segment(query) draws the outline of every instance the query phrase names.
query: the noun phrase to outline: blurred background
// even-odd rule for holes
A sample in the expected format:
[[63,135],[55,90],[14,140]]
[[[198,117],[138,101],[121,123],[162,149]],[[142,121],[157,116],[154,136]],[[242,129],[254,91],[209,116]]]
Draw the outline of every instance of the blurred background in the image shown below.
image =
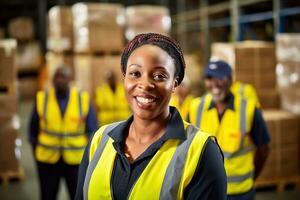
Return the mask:
[[[262,173],[255,184],[258,190],[257,199],[300,199],[299,185],[300,181],[300,151],[299,146],[300,136],[300,1],[296,0],[137,0],[112,1],[42,0],[0,0],[0,7],[0,182],[0,199],[38,199],[38,179],[31,149],[27,137],[29,119],[36,92],[50,86],[53,75],[58,66],[65,64],[73,70],[72,84],[88,91],[94,99],[96,87],[103,84],[106,71],[113,70],[117,74],[118,80],[122,80],[120,69],[120,55],[127,41],[132,39],[136,34],[143,32],[158,32],[175,38],[183,48],[187,65],[186,71],[191,83],[191,93],[196,96],[204,93],[202,71],[209,59],[221,59],[226,61],[233,67],[235,80],[252,84],[257,91],[267,125],[272,137],[272,152]],[[67,199],[66,187],[61,183],[59,199]]]

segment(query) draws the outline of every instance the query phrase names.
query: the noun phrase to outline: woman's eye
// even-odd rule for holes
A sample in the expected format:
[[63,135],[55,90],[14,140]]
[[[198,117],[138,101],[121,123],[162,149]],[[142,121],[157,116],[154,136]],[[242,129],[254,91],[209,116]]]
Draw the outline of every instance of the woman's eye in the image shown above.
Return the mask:
[[139,77],[140,75],[141,74],[137,71],[131,71],[133,72],[129,72],[129,75],[132,77]]
[[158,74],[154,75],[154,80],[161,81],[168,79],[167,78],[167,76],[163,74]]

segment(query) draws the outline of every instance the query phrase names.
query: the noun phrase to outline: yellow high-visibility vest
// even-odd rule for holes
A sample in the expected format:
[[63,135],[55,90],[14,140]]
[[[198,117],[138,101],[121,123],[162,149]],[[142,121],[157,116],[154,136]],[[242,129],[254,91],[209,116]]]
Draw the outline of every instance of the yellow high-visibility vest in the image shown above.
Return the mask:
[[59,160],[61,156],[66,163],[71,164],[80,164],[84,151],[85,146],[87,145],[88,139],[85,133],[85,121],[89,108],[89,96],[87,92],[80,92],[75,88],[70,88],[69,100],[64,115],[62,116],[56,96],[54,88],[51,88],[47,91],[38,91],[36,102],[37,104],[37,112],[40,120],[39,121],[40,131],[38,137],[38,142],[35,153],[36,159],[41,162],[53,164]]
[[[134,185],[129,194],[127,199],[183,199],[185,189],[191,181],[197,167],[204,146],[209,136],[208,134],[198,130],[198,129],[188,123],[184,122],[187,138],[186,140],[182,142],[178,139],[167,140],[157,152],[148,164]],[[113,146],[113,139],[108,136],[109,132],[116,127],[120,123],[116,123],[107,126],[101,127],[95,134],[92,140],[89,153],[89,164],[85,179],[83,193],[84,199],[94,200],[99,199],[112,199],[111,182],[114,165],[117,153]]]
[[188,114],[189,106],[190,108],[190,103],[192,102],[193,98],[193,96],[192,95],[188,95],[184,100],[182,104],[183,105],[179,105],[179,99],[178,95],[174,94],[175,95],[172,95],[169,105],[172,106],[176,107],[178,110],[182,118],[183,119],[185,120]]
[[108,84],[104,84],[102,87],[98,87],[96,90],[96,98],[95,102],[98,109],[98,114],[97,112],[98,120],[100,125],[104,125],[112,123],[118,121],[127,119],[131,114],[131,112],[126,99],[125,94],[124,88],[122,84],[118,83],[116,86],[116,90],[115,93],[113,92]]
[[239,82],[240,81],[236,81],[232,84],[231,88],[231,92],[236,95],[239,95],[247,100],[251,100],[257,102],[256,106],[257,106],[259,109],[260,105],[259,99],[257,93],[255,89],[251,84]]
[[191,123],[206,132],[210,133],[216,137],[224,155],[224,161],[227,178],[227,194],[231,195],[236,194],[240,194],[248,191],[253,187],[254,167],[254,145],[250,137],[250,133],[253,121],[256,101],[248,101],[237,95],[234,96],[234,110],[228,109],[225,112],[220,122],[216,108],[209,108],[212,101],[212,96],[208,94],[200,98],[200,97],[193,100],[189,112],[189,118]]

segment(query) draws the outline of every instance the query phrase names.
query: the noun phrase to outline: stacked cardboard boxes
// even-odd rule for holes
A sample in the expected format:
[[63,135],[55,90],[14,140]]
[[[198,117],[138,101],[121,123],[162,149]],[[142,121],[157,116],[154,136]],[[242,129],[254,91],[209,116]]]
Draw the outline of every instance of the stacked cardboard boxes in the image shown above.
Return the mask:
[[171,26],[171,21],[170,14],[168,8],[161,6],[139,5],[135,5],[137,6],[131,6],[127,7],[125,12],[126,20],[126,28],[125,35],[127,40],[130,40],[134,38],[134,36],[140,33],[151,32],[160,33],[165,35],[169,35]]
[[299,180],[299,145],[300,133],[299,116],[286,111],[280,110],[264,110],[263,115],[266,121],[269,131],[271,135],[271,153],[261,174],[257,180],[257,184],[266,183],[274,183],[282,181],[286,181],[288,183]]
[[282,107],[287,110],[296,114],[300,114],[300,34],[279,34],[276,38],[276,53],[278,62],[276,70],[277,74],[277,80],[280,94],[281,98]]
[[0,174],[4,175],[7,173],[15,172],[19,172],[20,168],[18,157],[15,153],[17,136],[18,136],[19,122],[17,112],[18,114],[18,102],[16,86],[17,81],[15,64],[16,42],[17,41],[9,39],[11,40],[0,40],[0,109],[0,170]]
[[280,99],[276,84],[276,73],[275,71],[276,65],[275,46],[271,43],[251,41],[247,42],[233,43],[214,43],[212,46],[212,59],[220,59],[228,62],[232,67],[234,71],[234,76],[235,80],[243,82],[252,84],[256,89],[261,103],[263,108],[280,108]]
[[35,33],[33,19],[26,17],[18,17],[10,21],[8,26],[9,28],[8,32],[10,37],[16,39],[18,44],[16,51],[16,69],[18,73],[19,80],[18,89],[20,98],[26,100],[33,99],[37,89],[37,75],[41,65],[42,61],[42,56],[40,43],[34,39],[34,31]]
[[49,24],[48,29],[48,33],[47,48],[51,51],[55,52],[60,53],[67,51],[72,51],[73,49],[73,19],[72,10],[70,6],[53,6],[49,11],[48,16]]
[[110,52],[118,52],[122,50],[124,45],[123,32],[123,7],[121,4],[101,3],[77,3],[72,6],[73,17],[74,35],[74,51],[78,53]]

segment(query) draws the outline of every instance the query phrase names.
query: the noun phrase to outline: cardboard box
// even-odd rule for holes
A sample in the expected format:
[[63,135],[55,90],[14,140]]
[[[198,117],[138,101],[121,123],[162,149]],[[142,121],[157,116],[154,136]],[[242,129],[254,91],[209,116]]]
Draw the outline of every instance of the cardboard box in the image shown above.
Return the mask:
[[10,21],[8,25],[8,27],[9,37],[14,38],[21,41],[26,41],[33,40],[34,36],[34,24],[32,19],[28,17],[19,17],[11,20]]
[[38,82],[37,77],[27,77],[29,78],[25,78],[19,79],[18,84],[19,95],[21,100],[33,100],[35,98],[37,90],[38,90]]
[[126,19],[126,31],[125,35],[127,40],[130,40],[134,38],[134,36],[140,33],[150,32],[159,33],[166,35],[170,35],[171,21],[169,10],[167,7],[161,6],[139,5],[134,5],[136,6],[132,6],[126,7],[125,13]]
[[0,115],[13,115],[18,112],[18,102],[17,95],[9,94],[1,94],[0,92]]
[[271,141],[273,146],[277,146],[294,144],[299,142],[300,136],[299,138],[300,132],[300,122],[299,124],[300,118],[296,115],[291,113],[283,110],[276,110],[272,109],[274,110],[263,110],[263,116],[266,122],[269,131],[271,135]]
[[251,41],[245,41],[247,42],[229,43],[214,43],[212,46],[212,59],[218,60],[219,59],[223,60],[229,63],[233,69],[235,79],[238,81],[249,83],[254,85],[258,91],[261,89],[276,89],[276,76],[275,71],[276,63],[275,48],[274,44],[265,42]]
[[277,58],[280,62],[285,61],[289,61],[300,62],[300,34],[298,33],[284,33],[282,34],[277,34],[276,37],[276,52]]
[[39,68],[41,66],[42,62],[42,55],[41,50],[40,43],[36,41],[30,41],[32,42],[20,43],[19,43],[17,47],[16,58],[16,66],[18,71],[26,71],[35,70]]
[[49,35],[48,39],[47,44],[48,49],[57,52],[72,51],[73,47],[73,19],[72,10],[71,6],[55,6],[50,9],[48,14],[49,22]]
[[74,51],[78,53],[108,52],[112,52],[114,51],[119,52],[123,49],[124,45],[123,31],[122,22],[121,17],[122,19],[123,6],[120,4],[94,3],[77,3],[72,6],[72,10],[74,19]]
[[281,102],[280,95],[278,91],[279,90],[273,89],[265,89],[267,90],[260,89],[258,93],[258,97],[260,101],[261,105],[262,108],[265,109],[272,109],[270,108],[277,109],[275,108],[279,109],[281,106]]
[[5,40],[1,40],[0,43],[0,85],[7,84],[13,84],[13,83],[16,79],[16,74],[15,59],[16,45],[16,41],[12,39],[7,39]]
[[15,149],[16,147],[15,142],[17,138],[17,131],[13,129],[7,128],[2,128],[1,126],[0,131],[0,173],[4,173],[10,171],[17,171],[19,167],[19,162],[15,153]]

